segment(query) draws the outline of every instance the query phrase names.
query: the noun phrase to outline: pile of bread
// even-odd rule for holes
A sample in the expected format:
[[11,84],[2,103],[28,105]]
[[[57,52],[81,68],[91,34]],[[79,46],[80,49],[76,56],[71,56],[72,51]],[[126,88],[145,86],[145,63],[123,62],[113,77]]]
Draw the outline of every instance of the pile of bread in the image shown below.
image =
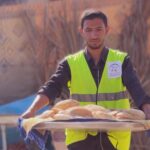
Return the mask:
[[145,115],[143,111],[136,109],[122,109],[112,110],[104,108],[104,107],[92,104],[89,104],[84,106],[80,106],[79,102],[76,100],[70,99],[66,99],[68,100],[61,101],[55,104],[51,110],[48,110],[36,117],[43,119],[50,118],[53,120],[65,120],[77,118],[90,118],[103,119],[120,120],[118,119],[124,120],[122,119],[131,120],[143,120],[145,119]]

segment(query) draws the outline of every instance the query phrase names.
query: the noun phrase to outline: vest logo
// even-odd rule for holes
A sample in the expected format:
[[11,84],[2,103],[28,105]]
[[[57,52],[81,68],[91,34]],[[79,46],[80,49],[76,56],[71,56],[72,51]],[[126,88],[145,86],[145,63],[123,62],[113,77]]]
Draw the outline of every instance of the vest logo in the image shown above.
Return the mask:
[[122,67],[121,62],[108,62],[108,78],[114,78],[121,77],[122,73]]

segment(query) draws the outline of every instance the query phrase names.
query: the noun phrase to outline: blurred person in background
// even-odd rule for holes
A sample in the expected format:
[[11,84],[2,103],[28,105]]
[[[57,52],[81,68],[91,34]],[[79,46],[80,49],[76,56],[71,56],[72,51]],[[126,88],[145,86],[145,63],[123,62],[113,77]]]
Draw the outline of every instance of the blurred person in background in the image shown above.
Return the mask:
[[[87,9],[81,14],[80,31],[81,35],[86,43],[86,47],[74,54],[66,56],[59,64],[56,71],[49,79],[41,88],[38,92],[36,97],[34,101],[30,107],[26,111],[22,116],[23,118],[27,118],[35,116],[37,111],[43,107],[49,104],[53,104],[56,98],[59,97],[63,87],[68,87],[70,94],[70,98],[76,99],[83,105],[90,104],[88,103],[99,105],[109,109],[129,109],[130,105],[129,98],[127,92],[128,91],[133,99],[137,107],[145,112],[147,119],[150,119],[150,97],[146,95],[141,85],[134,69],[131,62],[130,58],[127,53],[116,50],[109,48],[105,45],[105,41],[109,28],[107,20],[107,16],[102,12],[98,10],[94,9]],[[88,131],[84,130],[78,130],[66,129],[66,144],[69,150],[129,150],[130,146],[131,133],[127,131],[128,132],[119,132],[115,131],[105,132]]]

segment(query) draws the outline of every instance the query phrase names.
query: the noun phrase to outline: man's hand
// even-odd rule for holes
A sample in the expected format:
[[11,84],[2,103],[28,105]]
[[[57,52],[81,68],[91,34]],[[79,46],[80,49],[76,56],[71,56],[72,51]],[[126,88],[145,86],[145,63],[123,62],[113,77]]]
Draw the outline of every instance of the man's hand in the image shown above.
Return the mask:
[[31,105],[21,116],[23,118],[27,118],[34,117],[38,111],[39,110],[45,106],[49,104],[49,100],[48,97],[47,97],[43,95],[37,95],[35,99]]
[[144,112],[146,116],[147,117],[145,118],[150,120],[150,104],[144,104],[142,107],[142,109]]
[[28,110],[24,112],[21,116],[21,118],[30,118],[35,116],[35,113],[30,110]]

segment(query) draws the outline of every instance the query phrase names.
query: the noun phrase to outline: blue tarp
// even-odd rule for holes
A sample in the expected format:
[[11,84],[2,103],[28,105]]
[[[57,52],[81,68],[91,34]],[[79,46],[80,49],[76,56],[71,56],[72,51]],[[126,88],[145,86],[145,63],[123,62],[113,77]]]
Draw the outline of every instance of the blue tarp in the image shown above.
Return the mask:
[[13,115],[11,114],[19,115],[23,113],[31,104],[33,101],[35,97],[35,95],[30,95],[32,96],[29,96],[25,98],[14,101],[10,103],[5,104],[0,106],[0,114],[4,114],[7,115],[5,114],[11,115],[9,114]]

